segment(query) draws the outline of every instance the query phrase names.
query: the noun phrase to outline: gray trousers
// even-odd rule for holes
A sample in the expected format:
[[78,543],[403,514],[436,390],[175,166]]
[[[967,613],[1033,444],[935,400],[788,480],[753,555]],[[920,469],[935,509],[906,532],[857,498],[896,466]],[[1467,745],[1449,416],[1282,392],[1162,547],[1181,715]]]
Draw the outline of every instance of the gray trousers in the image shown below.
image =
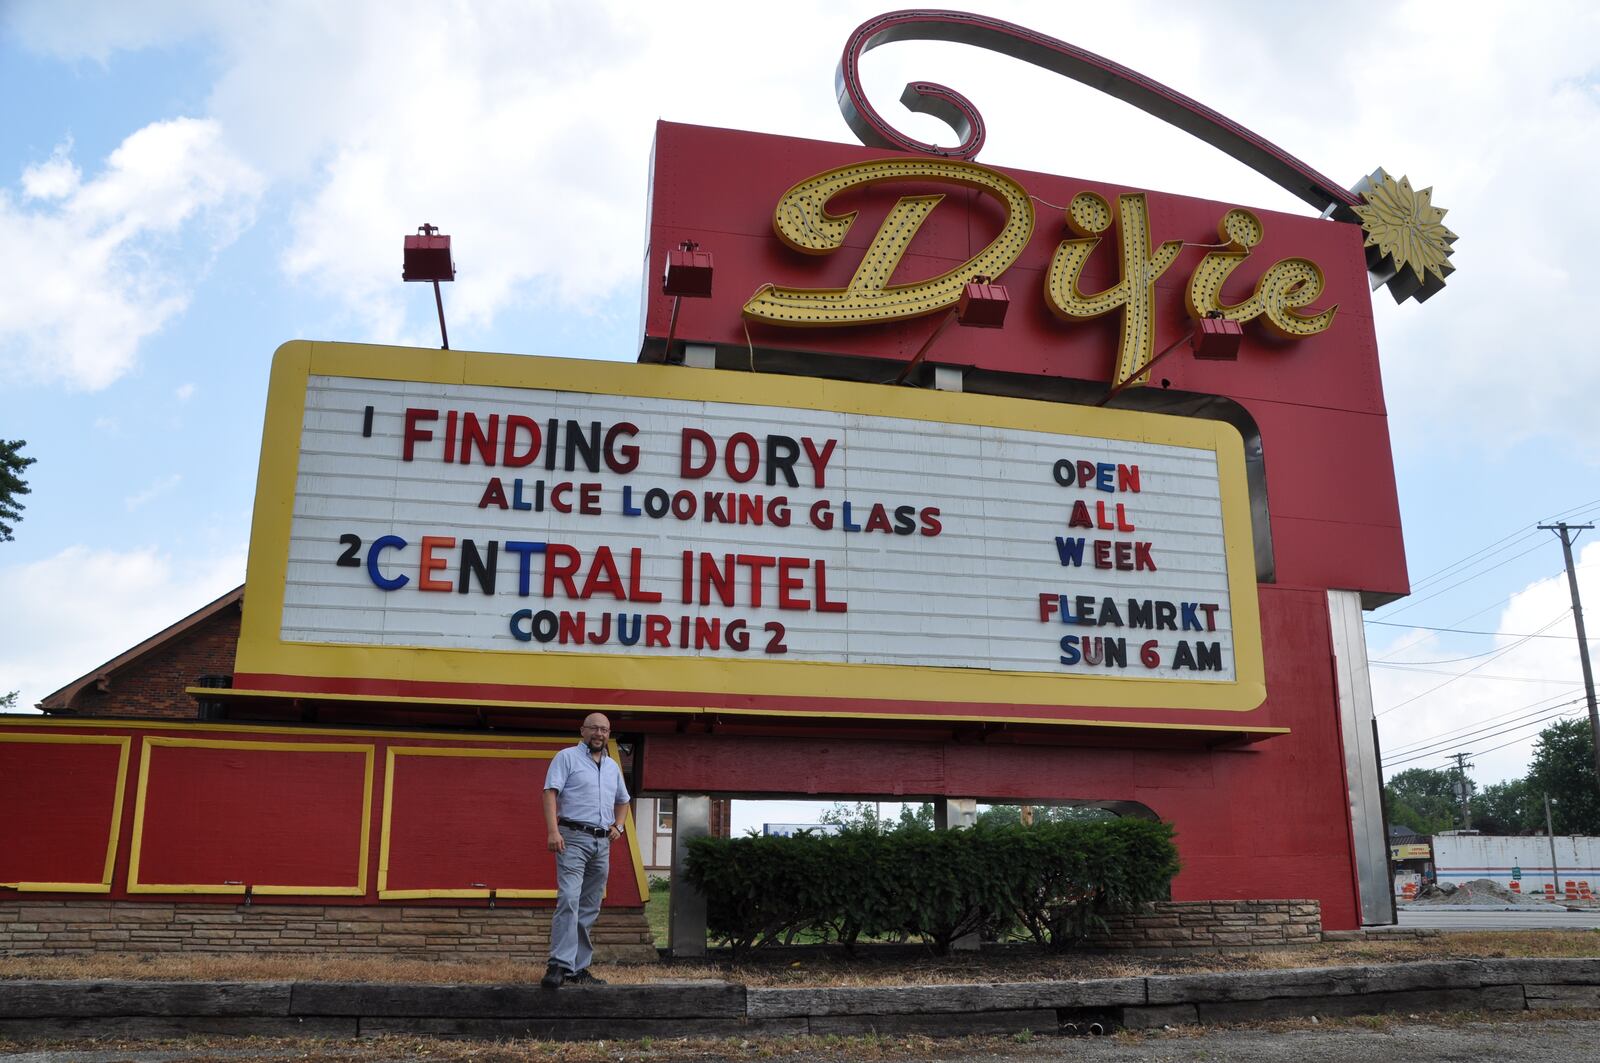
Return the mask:
[[557,854],[557,875],[558,895],[551,928],[549,960],[571,973],[586,969],[591,963],[593,951],[589,932],[598,915],[609,869],[610,840],[560,826],[565,851]]

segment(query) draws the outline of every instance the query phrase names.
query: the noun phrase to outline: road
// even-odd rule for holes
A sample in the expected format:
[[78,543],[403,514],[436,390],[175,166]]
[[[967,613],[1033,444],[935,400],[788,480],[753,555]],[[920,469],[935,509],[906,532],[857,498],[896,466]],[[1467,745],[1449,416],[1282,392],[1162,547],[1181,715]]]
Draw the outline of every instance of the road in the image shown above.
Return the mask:
[[1600,909],[1573,912],[1558,910],[1538,909],[1522,911],[1470,911],[1446,907],[1420,909],[1402,907],[1399,911],[1399,926],[1403,928],[1424,928],[1446,930],[1559,929],[1600,929]]

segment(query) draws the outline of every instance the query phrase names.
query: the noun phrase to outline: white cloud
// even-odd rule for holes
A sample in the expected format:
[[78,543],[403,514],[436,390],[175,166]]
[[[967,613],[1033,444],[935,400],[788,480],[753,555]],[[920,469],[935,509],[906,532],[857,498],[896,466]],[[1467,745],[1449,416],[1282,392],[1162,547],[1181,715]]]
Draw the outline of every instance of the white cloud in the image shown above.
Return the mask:
[[[28,1],[13,4],[10,25],[23,43],[52,55],[103,59],[114,51],[204,38],[219,69],[206,114],[258,171],[288,189],[293,231],[283,242],[281,268],[305,287],[332,297],[363,339],[432,343],[431,299],[398,285],[399,238],[426,219],[453,235],[461,274],[446,300],[461,341],[511,307],[547,300],[581,314],[635,288],[649,145],[656,117],[848,141],[833,100],[832,73],[848,31],[883,8],[870,0],[824,5],[794,18],[742,3],[576,5],[500,0],[450,7],[420,0],[291,0],[271,5],[221,5],[195,0],[138,5]],[[1600,444],[1600,422],[1565,396],[1600,390],[1600,361],[1589,356],[1582,270],[1589,234],[1600,229],[1600,202],[1583,195],[1600,151],[1600,114],[1592,42],[1600,32],[1600,8],[1577,0],[1542,5],[1536,19],[1514,9],[1399,2],[1384,8],[1384,33],[1322,33],[1298,13],[1244,0],[1207,7],[1150,2],[1076,11],[996,0],[985,11],[1072,41],[1191,94],[1347,184],[1380,165],[1434,187],[1460,239],[1449,289],[1425,306],[1390,307],[1380,292],[1378,321],[1396,433],[1562,435]],[[941,80],[974,99],[989,122],[987,161],[1304,212],[1297,200],[1191,137],[1075,82],[969,46],[902,42],[868,53],[862,70],[874,101],[904,131],[948,142],[948,129],[893,102],[907,79]],[[184,290],[137,269],[106,306],[84,316],[123,341],[69,374],[92,387],[124,370],[139,339],[182,308]],[[75,177],[65,157],[30,170],[33,196],[61,195]],[[51,319],[61,347],[85,348],[60,316]]]
[[125,507],[128,512],[134,512],[156,499],[176,489],[182,481],[182,474],[174,473],[152,483],[144,489],[125,498]]
[[[1523,777],[1540,727],[1539,719],[1558,709],[1582,716],[1586,710],[1568,583],[1563,570],[1515,592],[1500,614],[1490,649],[1507,651],[1492,659],[1475,655],[1485,652],[1482,644],[1460,649],[1465,640],[1418,629],[1400,632],[1391,640],[1370,646],[1375,704],[1379,712],[1387,776],[1412,767],[1439,768],[1446,765],[1446,755],[1464,751],[1475,766],[1470,775],[1480,784]],[[1578,586],[1586,604],[1586,622],[1600,611],[1600,542],[1590,542],[1577,555]],[[1398,764],[1441,735],[1443,743],[1420,759]],[[1389,668],[1379,661],[1386,657],[1392,662],[1417,662],[1429,671]],[[1550,553],[1559,566],[1560,552],[1552,542]],[[1525,723],[1519,730],[1494,733]],[[1556,637],[1519,638],[1531,634]]]
[[165,44],[197,33],[206,24],[205,5],[186,0],[142,0],[137,5],[114,0],[10,0],[0,7],[0,24],[33,50],[62,59],[88,58],[104,63],[115,52]]
[[134,368],[139,344],[186,307],[199,261],[231,241],[248,220],[261,186],[257,175],[225,147],[216,121],[179,117],[149,124],[126,138],[96,175],[85,182],[63,148],[23,173],[20,203],[0,189],[0,230],[6,233],[8,253],[0,258],[0,378],[59,381],[85,391],[104,388]]
[[196,385],[191,382],[186,382],[175,389],[174,396],[181,402],[186,402],[193,397],[197,390]]
[[21,181],[25,198],[34,199],[59,200],[68,197],[79,188],[81,181],[81,171],[70,159],[71,143],[70,139],[54,150],[49,160],[24,169]]
[[245,563],[243,550],[202,558],[180,557],[148,547],[124,551],[100,550],[74,545],[51,557],[32,563],[0,568],[0,599],[8,604],[0,613],[0,693],[20,689],[19,707],[30,708],[44,696],[163,629],[241,582]]

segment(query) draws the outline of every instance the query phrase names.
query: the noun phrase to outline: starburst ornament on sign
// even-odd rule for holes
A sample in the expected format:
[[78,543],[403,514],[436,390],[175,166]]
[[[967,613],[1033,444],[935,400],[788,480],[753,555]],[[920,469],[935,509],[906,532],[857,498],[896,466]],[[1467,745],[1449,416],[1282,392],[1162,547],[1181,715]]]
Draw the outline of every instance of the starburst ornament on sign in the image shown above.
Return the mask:
[[1447,211],[1431,204],[1432,187],[1416,191],[1405,175],[1397,181],[1380,168],[1354,189],[1364,202],[1350,207],[1365,229],[1369,270],[1374,276],[1374,287],[1385,283],[1398,303],[1413,295],[1420,303],[1444,287],[1445,279],[1454,269],[1449,260],[1457,235],[1441,223]]

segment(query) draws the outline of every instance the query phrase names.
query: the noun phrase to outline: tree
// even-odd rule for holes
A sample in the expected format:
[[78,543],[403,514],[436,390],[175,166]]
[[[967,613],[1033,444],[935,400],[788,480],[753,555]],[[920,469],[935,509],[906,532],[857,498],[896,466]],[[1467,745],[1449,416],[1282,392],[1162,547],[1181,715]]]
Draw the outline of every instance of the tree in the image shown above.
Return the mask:
[[1506,835],[1529,834],[1544,827],[1542,795],[1531,790],[1527,778],[1488,785],[1471,799],[1472,826],[1486,834]]
[[[1117,814],[1103,808],[1088,806],[1054,806],[1032,805],[1033,823],[1093,820],[1111,820],[1119,818]],[[977,817],[979,823],[986,826],[1000,826],[1018,824],[1020,820],[1021,805],[993,805],[984,807]]]
[[0,696],[0,711],[7,711],[15,707],[20,691],[12,691]]
[[1441,770],[1413,768],[1394,775],[1384,787],[1390,822],[1421,835],[1430,835],[1460,827],[1459,803],[1455,794],[1453,772]]
[[26,444],[25,440],[0,440],[0,542],[11,541],[13,529],[11,522],[20,520],[20,512],[23,507],[16,497],[31,492],[21,474],[37,459],[29,457],[22,457],[20,451]]
[[1526,781],[1531,797],[1541,802],[1545,794],[1551,796],[1553,828],[1557,834],[1600,835],[1600,791],[1597,787],[1593,761],[1593,736],[1588,718],[1580,717],[1553,723],[1541,732],[1536,744]]
[[897,819],[882,816],[876,803],[858,802],[853,804],[837,803],[819,813],[820,822],[837,826],[843,831],[873,834],[886,834],[904,830],[932,830],[934,821],[932,804],[901,805]]

